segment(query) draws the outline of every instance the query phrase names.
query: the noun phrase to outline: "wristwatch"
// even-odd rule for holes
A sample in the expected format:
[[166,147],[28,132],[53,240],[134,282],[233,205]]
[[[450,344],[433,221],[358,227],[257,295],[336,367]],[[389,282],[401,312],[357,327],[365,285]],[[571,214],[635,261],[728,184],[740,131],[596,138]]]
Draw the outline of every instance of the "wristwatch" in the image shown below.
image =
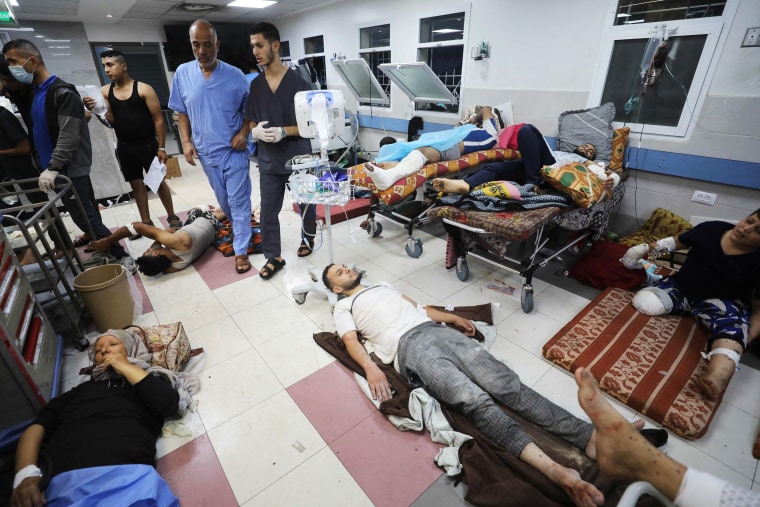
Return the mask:
[[287,132],[285,128],[283,127],[281,127],[281,134],[282,138],[288,137],[287,136]]

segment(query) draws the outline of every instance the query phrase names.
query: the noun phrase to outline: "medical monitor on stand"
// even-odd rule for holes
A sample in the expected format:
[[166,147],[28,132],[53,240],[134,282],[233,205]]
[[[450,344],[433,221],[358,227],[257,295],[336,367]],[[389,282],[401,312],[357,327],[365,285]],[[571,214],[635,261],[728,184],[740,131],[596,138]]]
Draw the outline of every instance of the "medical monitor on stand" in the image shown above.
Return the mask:
[[[324,206],[326,242],[329,254],[329,262],[333,263],[330,205],[344,206],[350,198],[350,180],[332,172],[327,155],[328,141],[340,131],[345,123],[345,111],[343,93],[336,90],[311,90],[297,93],[294,100],[296,116],[299,133],[302,137],[319,140],[320,154],[318,158],[310,154],[294,157],[291,164],[292,172],[289,182],[293,202]],[[296,302],[301,305],[309,292],[317,292],[326,295],[332,309],[338,296],[326,287],[321,280],[321,273],[309,269],[312,282],[294,287],[291,292]]]

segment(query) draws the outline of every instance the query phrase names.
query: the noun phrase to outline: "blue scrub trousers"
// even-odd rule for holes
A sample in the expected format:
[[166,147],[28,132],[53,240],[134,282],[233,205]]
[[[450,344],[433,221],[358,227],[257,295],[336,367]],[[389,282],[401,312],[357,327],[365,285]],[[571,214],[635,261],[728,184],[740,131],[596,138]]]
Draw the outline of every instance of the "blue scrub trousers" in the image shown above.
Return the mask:
[[227,164],[222,165],[214,160],[204,157],[199,157],[204,171],[220,206],[232,223],[234,237],[233,244],[235,255],[246,255],[252,232],[251,227],[251,195],[252,189],[249,169],[250,163],[246,151],[234,151],[230,156]]

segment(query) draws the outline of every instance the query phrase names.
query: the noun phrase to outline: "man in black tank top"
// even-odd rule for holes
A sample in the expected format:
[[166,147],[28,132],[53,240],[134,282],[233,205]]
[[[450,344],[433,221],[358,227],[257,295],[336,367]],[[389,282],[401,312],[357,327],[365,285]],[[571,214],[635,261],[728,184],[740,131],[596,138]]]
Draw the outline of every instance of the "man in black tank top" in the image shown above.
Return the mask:
[[[113,82],[100,89],[108,108],[104,116],[99,118],[104,125],[114,128],[117,140],[116,153],[125,181],[129,182],[143,223],[152,225],[148,203],[147,191],[143,181],[143,172],[148,170],[155,156],[162,163],[166,163],[165,138],[166,130],[158,98],[154,90],[150,85],[132,79],[127,72],[127,63],[123,54],[116,50],[108,50],[100,54],[105,72]],[[169,223],[172,228],[181,226],[181,220],[175,215],[170,189],[164,180],[160,186],[157,193],[167,213]],[[87,96],[84,100],[87,109],[92,110],[95,105],[94,99]],[[129,239],[136,239],[141,236],[137,234]]]

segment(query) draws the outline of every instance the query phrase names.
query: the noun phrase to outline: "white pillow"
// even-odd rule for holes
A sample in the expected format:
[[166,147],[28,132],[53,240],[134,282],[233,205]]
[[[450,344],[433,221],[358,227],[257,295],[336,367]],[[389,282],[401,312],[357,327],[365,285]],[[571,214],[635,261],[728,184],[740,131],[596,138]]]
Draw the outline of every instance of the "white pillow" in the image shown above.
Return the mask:
[[493,108],[498,109],[502,122],[505,127],[515,124],[511,100],[510,102],[506,102],[500,105],[493,106]]

